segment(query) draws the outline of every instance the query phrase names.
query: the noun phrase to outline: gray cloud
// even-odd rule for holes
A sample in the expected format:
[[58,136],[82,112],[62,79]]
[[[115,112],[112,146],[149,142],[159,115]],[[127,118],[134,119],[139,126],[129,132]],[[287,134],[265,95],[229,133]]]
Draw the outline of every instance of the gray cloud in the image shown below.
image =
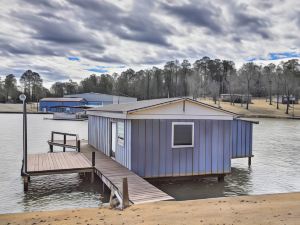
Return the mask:
[[[165,46],[170,46],[167,40],[167,36],[172,34],[171,29],[163,23],[151,15],[147,1],[137,1],[134,6],[130,11],[126,11],[109,2],[92,0],[88,1],[72,0],[73,4],[80,8],[79,17],[85,25],[93,29],[104,31],[108,30],[123,39]],[[152,3],[149,7],[153,7]]]
[[269,30],[269,27],[272,25],[267,17],[264,18],[257,15],[253,15],[248,11],[247,6],[248,5],[242,4],[238,5],[234,4],[230,5],[230,9],[231,14],[233,17],[233,24],[232,24],[237,31],[242,35],[243,34],[256,34],[260,36],[265,39],[269,39],[273,36],[272,35]]
[[[110,1],[86,0],[29,0],[25,1],[17,0],[2,0],[0,4],[0,58],[1,62],[0,75],[12,71],[18,74],[23,70],[33,69],[45,76],[45,80],[53,80],[68,79],[69,75],[76,79],[87,73],[85,69],[100,65],[121,65],[133,66],[135,70],[144,65],[159,65],[169,60],[202,58],[205,54],[212,57],[241,61],[246,58],[253,57],[258,58],[271,52],[288,52],[292,47],[299,51],[300,42],[297,34],[300,28],[300,2],[292,0],[252,0],[205,1],[188,0],[175,3],[169,0]],[[80,62],[66,60],[68,56],[80,57]],[[120,71],[111,68],[110,72]]]
[[190,23],[194,25],[204,27],[213,32],[214,33],[221,33],[222,29],[220,21],[218,21],[218,17],[219,18],[221,13],[220,9],[214,6],[207,2],[204,2],[204,4],[194,3],[196,2],[190,2],[190,3],[183,5],[175,5],[163,4],[163,8],[168,12],[178,17],[184,22]]

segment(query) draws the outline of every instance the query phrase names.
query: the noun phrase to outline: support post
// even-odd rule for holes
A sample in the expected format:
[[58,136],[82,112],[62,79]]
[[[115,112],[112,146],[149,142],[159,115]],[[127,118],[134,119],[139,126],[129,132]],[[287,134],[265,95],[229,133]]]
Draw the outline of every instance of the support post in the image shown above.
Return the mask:
[[129,199],[128,186],[128,182],[127,177],[126,177],[122,179],[122,209],[123,209],[129,206]]
[[218,182],[224,182],[224,179],[225,175],[219,175],[218,178]]
[[28,190],[29,177],[27,176],[23,176],[24,187],[24,191],[27,192]]
[[80,140],[77,140],[77,151],[80,152]]
[[66,134],[62,135],[64,136],[63,145],[64,143],[63,152],[65,152],[66,138]]
[[92,165],[94,168],[95,164],[95,152],[92,152]]
[[[51,133],[51,142],[53,142],[54,136],[53,130]],[[53,152],[53,145],[50,144],[49,146],[50,150],[50,152]]]
[[94,170],[92,170],[91,173],[91,183],[94,183],[95,175],[94,174]]
[[251,158],[253,157],[248,157],[248,166],[251,166]]
[[92,164],[93,168],[91,174],[91,183],[94,183],[94,179],[95,175],[94,173],[95,161],[95,152],[92,152]]
[[114,191],[112,187],[111,189],[110,200],[109,199],[110,207],[113,208],[114,208],[113,199],[114,195]]
[[24,145],[24,172],[27,173],[27,120],[26,103],[26,96],[25,99],[23,101],[23,135],[24,141],[23,139],[24,143],[23,143]]

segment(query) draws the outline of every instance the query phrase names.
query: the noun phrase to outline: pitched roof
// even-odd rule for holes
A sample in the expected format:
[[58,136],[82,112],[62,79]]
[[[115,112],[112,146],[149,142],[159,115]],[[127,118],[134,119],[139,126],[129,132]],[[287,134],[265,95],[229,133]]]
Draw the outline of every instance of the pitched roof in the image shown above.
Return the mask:
[[73,94],[69,95],[64,95],[64,97],[80,97],[85,99],[88,101],[96,101],[94,102],[101,101],[112,101],[115,99],[119,99],[121,103],[122,102],[136,101],[137,99],[138,98],[129,97],[119,96],[106,94],[90,92],[90,93]]
[[185,100],[189,101],[213,110],[220,111],[224,113],[226,113],[230,115],[238,115],[236,114],[216,107],[188,98],[161,98],[163,99],[158,99],[144,100],[135,102],[127,103],[123,103],[94,108],[88,109],[88,111],[97,111],[104,112],[121,113],[126,114],[131,112],[158,106],[164,105],[170,103],[179,102]]
[[40,99],[40,101],[49,102],[76,102],[87,101],[83,98],[42,98],[44,99]]

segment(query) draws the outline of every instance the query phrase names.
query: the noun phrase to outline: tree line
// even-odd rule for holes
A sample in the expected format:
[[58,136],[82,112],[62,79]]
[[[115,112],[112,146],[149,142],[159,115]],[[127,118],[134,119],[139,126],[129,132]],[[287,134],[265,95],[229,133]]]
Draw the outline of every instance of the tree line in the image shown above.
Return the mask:
[[[90,92],[95,92],[125,96],[137,97],[139,100],[145,99],[190,96],[194,98],[209,97],[213,97],[216,102],[219,99],[221,94],[242,94],[246,96],[263,97],[267,97],[272,105],[272,96],[276,94],[277,98],[281,95],[300,97],[300,65],[298,59],[293,59],[281,62],[277,65],[271,63],[265,66],[256,64],[253,62],[244,63],[239,69],[236,69],[235,62],[228,60],[212,59],[208,57],[204,57],[192,63],[187,60],[180,62],[177,60],[167,62],[163,68],[154,67],[136,71],[132,69],[127,69],[119,74],[115,73],[111,75],[107,74],[97,75],[93,74],[78,83],[71,80],[64,82],[55,82],[49,90],[43,86],[43,80],[39,74],[30,70],[24,72],[20,78],[20,85],[18,88],[16,77],[12,74],[7,75],[3,81],[0,80],[0,101],[5,102],[14,102],[18,101],[18,96],[21,91],[28,96],[29,101],[37,101],[44,97],[62,97],[63,95]],[[247,101],[247,109],[249,106],[249,101]]]

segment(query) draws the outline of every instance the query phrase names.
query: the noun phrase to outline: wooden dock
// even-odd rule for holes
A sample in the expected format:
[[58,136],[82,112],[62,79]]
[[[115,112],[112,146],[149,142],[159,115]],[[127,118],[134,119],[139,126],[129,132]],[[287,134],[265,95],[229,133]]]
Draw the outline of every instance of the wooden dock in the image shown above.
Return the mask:
[[93,169],[92,163],[87,159],[85,155],[79,152],[56,152],[52,153],[30,154],[28,156],[27,174],[30,176],[45,175],[49,174],[62,173],[91,172]]
[[[75,140],[66,140],[66,136],[72,136],[72,134],[66,134],[58,132],[53,132],[51,139],[48,143],[50,147],[50,151],[46,153],[34,154],[30,154],[26,156],[26,162],[22,168],[22,174],[24,181],[24,190],[28,191],[28,184],[30,180],[30,176],[49,175],[53,174],[76,173],[83,173],[87,172],[91,174],[91,182],[94,182],[94,174],[98,175],[103,182],[111,191],[111,198],[116,197],[120,203],[122,209],[132,204],[137,204],[160,201],[167,200],[173,200],[173,197],[170,196],[157,188],[136,174],[109,157],[94,148],[85,141],[81,141],[76,138]],[[57,134],[65,136],[63,140],[53,140],[53,134]],[[62,152],[53,151],[53,146],[57,146],[63,148]],[[66,151],[67,148],[76,149],[71,151]]]
[[122,192],[122,178],[126,177],[128,182],[128,189],[129,199],[132,204],[138,204],[152,202],[167,200],[173,200],[174,198],[165,193],[154,186],[141,177],[136,174],[101,152],[92,147],[93,146],[88,145],[86,141],[81,141],[81,151],[85,156],[91,160],[91,152],[95,152],[95,172],[110,189],[117,191]]

